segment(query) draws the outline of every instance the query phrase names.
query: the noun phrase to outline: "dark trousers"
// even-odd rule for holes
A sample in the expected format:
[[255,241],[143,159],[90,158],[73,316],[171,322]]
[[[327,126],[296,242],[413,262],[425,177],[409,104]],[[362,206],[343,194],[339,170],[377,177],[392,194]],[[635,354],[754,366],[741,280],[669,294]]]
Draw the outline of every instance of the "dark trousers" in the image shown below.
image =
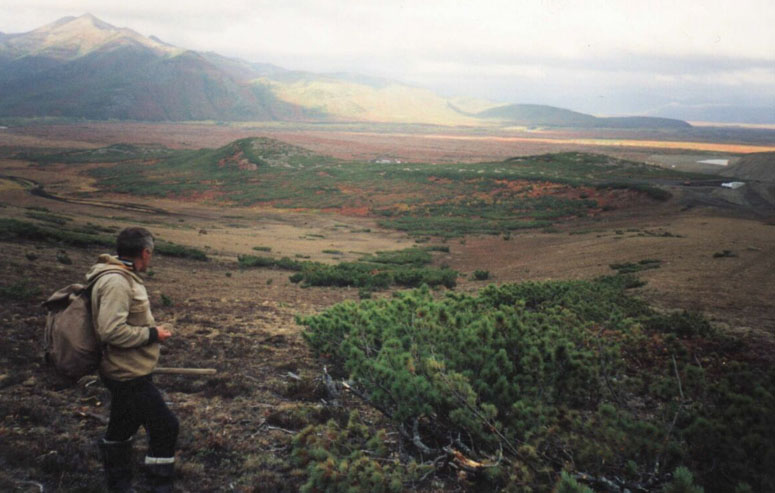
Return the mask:
[[110,419],[105,437],[107,441],[125,441],[132,437],[141,425],[145,428],[149,436],[150,448],[148,455],[152,457],[174,457],[175,447],[179,429],[179,423],[176,417],[168,408],[161,394],[153,383],[151,375],[125,381],[117,381],[102,377],[102,381],[111,393]]

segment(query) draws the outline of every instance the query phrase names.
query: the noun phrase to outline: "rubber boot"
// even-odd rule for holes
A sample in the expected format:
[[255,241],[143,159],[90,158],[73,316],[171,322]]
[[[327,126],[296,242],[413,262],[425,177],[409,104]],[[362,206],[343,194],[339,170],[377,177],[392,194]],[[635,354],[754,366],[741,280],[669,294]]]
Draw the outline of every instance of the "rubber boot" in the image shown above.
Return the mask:
[[145,469],[148,475],[152,493],[172,493],[174,480],[175,468],[175,457],[163,458],[146,456],[145,461]]
[[107,486],[109,492],[114,493],[130,493],[134,492],[131,486],[133,473],[132,440],[131,438],[125,441],[109,441],[102,439],[99,443],[99,447],[105,471]]

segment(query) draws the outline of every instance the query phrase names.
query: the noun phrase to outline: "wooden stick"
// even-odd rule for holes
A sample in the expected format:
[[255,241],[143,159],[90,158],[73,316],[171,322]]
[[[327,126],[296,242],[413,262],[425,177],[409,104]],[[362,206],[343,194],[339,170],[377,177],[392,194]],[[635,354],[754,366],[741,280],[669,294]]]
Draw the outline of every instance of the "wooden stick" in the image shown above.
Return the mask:
[[156,367],[153,371],[154,374],[168,374],[191,375],[213,375],[217,373],[217,370],[214,368],[183,368],[161,367]]

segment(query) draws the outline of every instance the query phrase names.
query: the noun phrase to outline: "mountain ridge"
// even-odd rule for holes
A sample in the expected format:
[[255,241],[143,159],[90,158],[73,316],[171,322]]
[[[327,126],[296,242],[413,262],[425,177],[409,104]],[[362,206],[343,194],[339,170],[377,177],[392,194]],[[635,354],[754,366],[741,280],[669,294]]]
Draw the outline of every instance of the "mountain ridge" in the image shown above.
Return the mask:
[[[604,121],[593,116],[557,108],[534,105],[536,118],[524,121],[509,114],[517,105],[506,105],[467,98],[447,99],[426,88],[415,87],[389,79],[349,73],[316,73],[286,69],[272,64],[250,62],[208,51],[200,52],[174,46],[155,36],[146,37],[131,29],[116,27],[88,13],[77,17],[65,17],[26,33],[0,34],[0,105],[0,116],[25,117],[52,116],[97,119],[120,119],[162,121],[172,120],[291,121],[335,121],[469,125],[475,126],[519,123],[533,126],[594,125]],[[604,120],[619,128],[658,127],[669,122],[641,117],[635,120]],[[555,118],[545,118],[553,112]]]
[[481,118],[498,120],[519,125],[546,126],[559,126],[589,128],[691,128],[690,124],[681,120],[665,118],[638,116],[610,117],[598,117],[574,111],[547,105],[527,104],[511,104],[494,107],[474,114]]

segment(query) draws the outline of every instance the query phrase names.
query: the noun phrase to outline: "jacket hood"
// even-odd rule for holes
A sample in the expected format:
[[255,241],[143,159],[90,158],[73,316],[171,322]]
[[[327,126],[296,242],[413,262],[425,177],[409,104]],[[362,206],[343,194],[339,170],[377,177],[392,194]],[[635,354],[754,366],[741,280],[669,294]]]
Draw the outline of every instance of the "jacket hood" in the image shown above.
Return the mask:
[[135,281],[143,285],[143,280],[134,272],[118,259],[118,258],[108,254],[101,254],[98,258],[97,263],[92,266],[86,275],[87,284],[96,276],[103,272],[110,270],[119,270],[132,276]]

